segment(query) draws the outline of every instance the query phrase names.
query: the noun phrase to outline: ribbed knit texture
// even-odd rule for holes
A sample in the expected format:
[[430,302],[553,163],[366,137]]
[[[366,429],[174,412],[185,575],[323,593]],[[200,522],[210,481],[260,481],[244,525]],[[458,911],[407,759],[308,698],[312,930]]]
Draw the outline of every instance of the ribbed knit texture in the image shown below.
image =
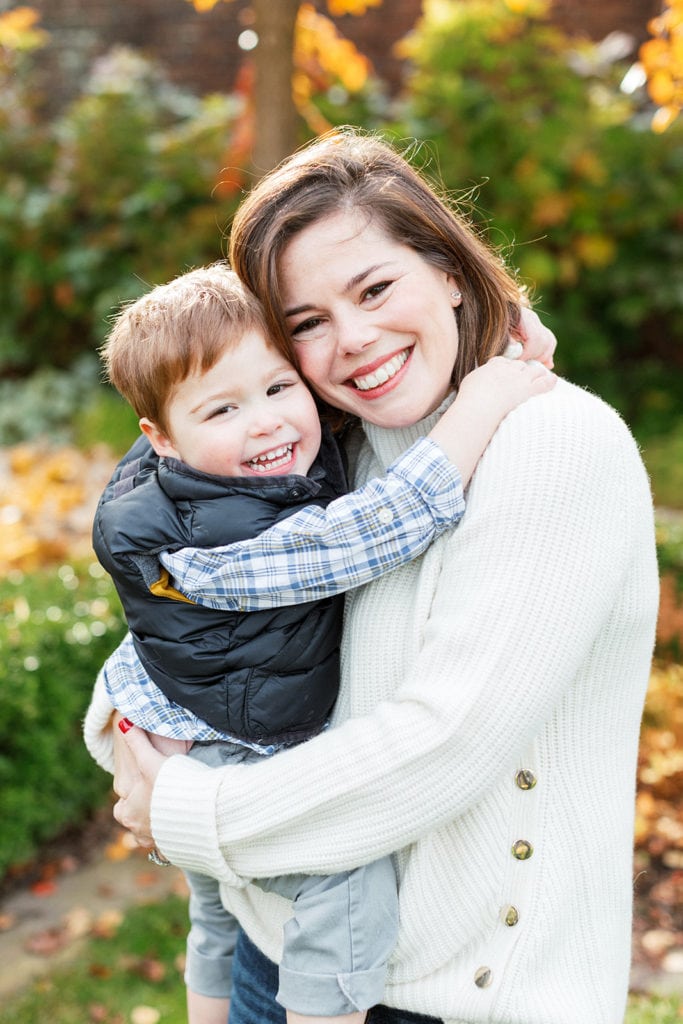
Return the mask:
[[[342,688],[333,730],[265,763],[216,771],[205,781],[185,758],[173,758],[163,767],[154,792],[153,833],[164,854],[183,867],[211,871],[224,858],[223,878],[264,876],[301,870],[326,874],[399,850],[401,928],[385,1001],[459,1024],[622,1024],[627,991],[631,925],[633,814],[638,733],[652,650],[658,593],[651,500],[646,476],[635,444],[619,417],[598,399],[561,381],[552,393],[528,402],[506,418],[480,463],[471,484],[465,518],[416,561],[347,596]],[[286,903],[249,886],[223,894],[251,937],[273,959],[279,956]],[[436,416],[405,431],[370,427],[357,466],[358,481],[377,474],[434,421]],[[534,789],[519,789],[514,776],[523,767],[538,777]],[[518,861],[510,851],[517,839],[533,844],[532,857]],[[477,987],[474,974],[484,966],[491,971],[489,987]],[[512,904],[520,921],[509,927],[500,916]]]

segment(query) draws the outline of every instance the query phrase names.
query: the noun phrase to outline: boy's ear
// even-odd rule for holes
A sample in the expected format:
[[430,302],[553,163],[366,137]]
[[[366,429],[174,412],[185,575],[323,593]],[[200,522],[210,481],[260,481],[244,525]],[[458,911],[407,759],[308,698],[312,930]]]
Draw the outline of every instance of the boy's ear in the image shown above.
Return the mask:
[[157,425],[147,418],[144,417],[139,420],[139,425],[141,430],[148,438],[155,452],[161,457],[171,457],[179,459],[180,455],[168,436],[163,433]]

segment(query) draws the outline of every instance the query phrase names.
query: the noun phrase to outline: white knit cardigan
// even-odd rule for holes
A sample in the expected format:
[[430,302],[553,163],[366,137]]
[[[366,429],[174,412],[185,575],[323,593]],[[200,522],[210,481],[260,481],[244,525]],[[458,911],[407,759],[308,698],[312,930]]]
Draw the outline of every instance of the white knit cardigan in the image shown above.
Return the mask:
[[[401,925],[385,1002],[459,1024],[621,1024],[627,995],[631,931],[633,815],[639,725],[651,658],[658,597],[652,506],[648,483],[635,443],[616,413],[592,395],[561,381],[552,393],[528,402],[505,419],[473,476],[464,519],[416,561],[347,596],[342,689],[332,729],[304,745],[258,765],[212,769],[178,756],[166,762],[155,787],[151,820],[158,846],[175,864],[221,877],[225,901],[266,955],[278,960],[287,903],[243,880],[288,872],[333,873],[397,850]],[[379,473],[415,439],[432,427],[438,414],[406,430],[367,428],[355,475],[359,483]],[[101,732],[111,711],[99,682],[85,726],[90,750],[102,763],[109,745]]]

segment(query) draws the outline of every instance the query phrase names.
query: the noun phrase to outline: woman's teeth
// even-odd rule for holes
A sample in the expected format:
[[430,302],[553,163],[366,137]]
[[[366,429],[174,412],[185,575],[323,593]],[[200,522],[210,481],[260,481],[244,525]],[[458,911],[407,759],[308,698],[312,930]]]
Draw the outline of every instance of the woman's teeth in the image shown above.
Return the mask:
[[359,390],[364,391],[372,389],[377,387],[391,379],[406,362],[409,354],[408,350],[405,350],[398,354],[371,373],[362,377],[355,377],[351,378],[354,384]]
[[269,472],[286,464],[291,460],[293,445],[287,444],[270,451],[262,454],[251,460],[247,463],[250,467],[258,472]]

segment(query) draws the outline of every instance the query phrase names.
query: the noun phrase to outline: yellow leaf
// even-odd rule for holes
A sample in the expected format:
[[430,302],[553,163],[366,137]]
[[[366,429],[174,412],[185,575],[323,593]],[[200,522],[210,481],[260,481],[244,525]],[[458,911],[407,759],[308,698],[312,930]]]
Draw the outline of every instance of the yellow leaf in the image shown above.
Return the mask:
[[675,86],[671,74],[666,70],[661,69],[654,72],[650,77],[648,83],[648,90],[651,97],[656,104],[660,106],[665,106],[669,105],[675,94]]
[[340,17],[348,14],[358,16],[364,15],[368,8],[381,6],[383,0],[327,0],[327,6],[331,16]]
[[36,27],[39,19],[39,13],[32,8],[24,6],[12,9],[0,15],[0,45],[11,50],[27,50],[39,47],[46,43],[50,35],[45,31]]
[[657,133],[662,133],[676,120],[680,112],[680,107],[662,107],[655,112],[652,121],[652,129]]
[[615,247],[613,240],[606,236],[597,234],[580,236],[575,240],[574,247],[579,257],[585,266],[599,268],[607,266],[614,261]]
[[[211,11],[219,0],[186,0],[199,12]],[[231,0],[226,0],[226,2],[231,2]]]
[[564,193],[548,193],[537,200],[532,210],[531,215],[532,222],[538,227],[550,227],[565,223],[571,210],[572,204],[568,195]]
[[132,1024],[157,1024],[161,1017],[160,1011],[156,1008],[144,1005],[140,1005],[132,1009],[130,1019]]

